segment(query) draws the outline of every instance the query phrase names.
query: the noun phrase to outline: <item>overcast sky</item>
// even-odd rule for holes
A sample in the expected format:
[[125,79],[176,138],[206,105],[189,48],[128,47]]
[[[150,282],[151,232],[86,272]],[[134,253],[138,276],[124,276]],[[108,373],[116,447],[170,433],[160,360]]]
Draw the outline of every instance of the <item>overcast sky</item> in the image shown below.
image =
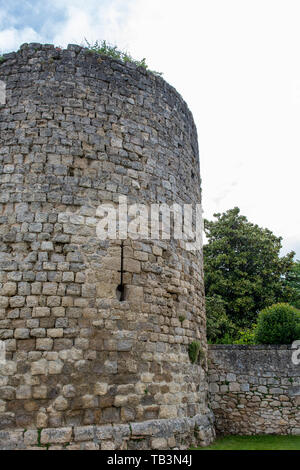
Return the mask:
[[293,249],[300,260],[300,212],[298,208],[300,134],[300,0],[156,0],[54,0],[32,1],[0,0],[0,52],[17,50],[23,42],[46,42],[65,47],[68,43],[83,43],[85,37],[90,42],[100,39],[105,39],[128,51],[138,59],[145,57],[150,68],[163,72],[165,79],[175,87],[187,102],[194,116],[198,129],[204,212],[205,218],[211,218],[215,212],[222,212],[235,206],[251,221],[269,229],[283,237],[284,252]]

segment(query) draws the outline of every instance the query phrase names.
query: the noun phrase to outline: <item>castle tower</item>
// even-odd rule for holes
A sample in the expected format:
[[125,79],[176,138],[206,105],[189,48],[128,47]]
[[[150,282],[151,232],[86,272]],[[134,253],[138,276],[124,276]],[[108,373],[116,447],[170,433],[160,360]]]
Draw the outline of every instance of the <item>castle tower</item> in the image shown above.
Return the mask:
[[[6,54],[0,66],[0,80],[6,84],[6,99],[0,111],[0,338],[5,346],[7,360],[0,363],[0,440],[2,448],[50,445],[73,448],[172,448],[210,442],[213,435],[212,416],[207,404],[206,351],[202,251],[189,251],[182,240],[142,239],[100,239],[97,233],[100,205],[118,206],[120,196],[126,196],[127,204],[201,204],[197,135],[192,115],[178,93],[160,77],[130,63],[124,64],[71,44],[67,50],[55,49],[52,45],[24,44],[17,53]],[[192,365],[188,352],[192,341],[200,343],[201,351],[198,362]]]

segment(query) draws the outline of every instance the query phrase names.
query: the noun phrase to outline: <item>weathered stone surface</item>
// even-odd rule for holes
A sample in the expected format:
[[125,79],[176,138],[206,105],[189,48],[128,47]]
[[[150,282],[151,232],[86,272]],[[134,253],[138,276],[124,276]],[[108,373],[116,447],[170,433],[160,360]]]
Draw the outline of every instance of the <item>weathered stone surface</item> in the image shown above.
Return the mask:
[[[47,45],[29,44],[22,47],[0,64],[0,80],[6,83],[7,97],[5,106],[0,106],[0,245],[0,339],[7,342],[8,364],[3,370],[0,386],[0,424],[7,427],[20,426],[29,430],[43,426],[42,442],[62,446],[66,441],[48,430],[67,426],[79,428],[96,424],[94,440],[81,440],[80,445],[101,448],[136,446],[127,434],[130,422],[145,422],[156,419],[163,421],[160,431],[172,438],[172,426],[179,426],[176,443],[194,438],[193,423],[178,425],[174,417],[209,416],[205,362],[191,365],[188,354],[188,343],[197,338],[206,356],[205,320],[202,263],[200,253],[186,250],[181,240],[124,239],[124,269],[125,299],[121,301],[118,288],[120,283],[121,251],[120,240],[99,240],[97,229],[100,217],[96,210],[103,203],[118,204],[120,196],[128,196],[129,203],[158,204],[172,201],[181,204],[201,204],[197,134],[191,113],[179,94],[161,78],[141,68],[89,53],[85,48],[72,46],[63,51]],[[210,421],[203,431],[203,440],[213,439],[212,425]],[[138,445],[151,448],[151,437],[161,439],[165,436],[147,434],[146,441]],[[114,435],[99,428],[106,423],[114,425]],[[11,410],[11,400],[16,400],[16,416]]]
[[168,444],[167,439],[163,438],[153,438],[155,439],[151,439],[151,448],[154,449],[158,449],[158,450],[162,449],[166,449],[168,448]]
[[53,429],[49,428],[47,429],[43,429],[41,433],[41,442],[42,444],[55,443],[67,443],[71,441],[72,435],[72,428],[68,427],[64,427],[57,429]]
[[94,393],[97,395],[106,395],[108,388],[108,384],[106,383],[97,382],[95,385]]
[[209,345],[209,360],[210,364],[209,379],[210,403],[215,415],[217,431],[223,434],[291,434],[296,433],[300,423],[299,402],[296,392],[299,387],[294,383],[300,383],[300,368],[292,362],[292,349],[288,346],[245,346]]

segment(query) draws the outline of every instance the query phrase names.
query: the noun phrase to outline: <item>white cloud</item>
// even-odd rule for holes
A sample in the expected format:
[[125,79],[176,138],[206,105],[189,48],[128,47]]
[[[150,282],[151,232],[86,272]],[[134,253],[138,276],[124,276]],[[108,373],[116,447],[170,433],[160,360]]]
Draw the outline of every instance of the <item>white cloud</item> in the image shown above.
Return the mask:
[[116,41],[117,32],[120,30],[122,24],[126,19],[127,12],[132,0],[125,2],[121,0],[113,0],[100,2],[96,0],[89,0],[85,2],[85,7],[82,6],[82,1],[76,0],[71,2],[67,0],[54,0],[54,5],[64,8],[64,13],[67,18],[64,24],[60,24],[55,30],[53,42],[65,46],[69,43],[75,43],[79,44],[83,43],[85,38],[92,43],[97,40],[106,39],[112,42]]
[[0,51],[4,51],[17,50],[22,43],[29,42],[38,42],[42,41],[42,37],[35,31],[30,27],[25,27],[22,29],[18,29],[11,27],[12,28],[3,29],[0,33]]
[[41,36],[30,26],[25,25],[21,28],[16,28],[16,17],[8,13],[6,9],[0,8],[0,52],[5,52],[13,50],[17,50],[22,43],[27,42],[37,42],[41,40]]
[[87,32],[91,32],[91,23],[92,23],[90,14],[84,12],[79,9],[75,7],[70,7],[68,10],[68,18],[65,24],[61,25],[60,31],[56,31],[53,41],[55,44],[65,46],[69,43],[77,44],[82,42],[83,38],[87,36]]

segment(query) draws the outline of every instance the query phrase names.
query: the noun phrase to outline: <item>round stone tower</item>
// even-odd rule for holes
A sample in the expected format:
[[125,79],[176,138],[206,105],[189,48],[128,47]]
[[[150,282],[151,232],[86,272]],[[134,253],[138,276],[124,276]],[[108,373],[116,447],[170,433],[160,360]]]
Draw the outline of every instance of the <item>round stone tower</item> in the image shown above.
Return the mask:
[[[47,446],[100,449],[167,448],[183,447],[194,443],[207,444],[213,437],[212,417],[207,402],[205,315],[201,250],[189,251],[181,239],[126,238],[102,239],[97,235],[99,207],[104,204],[117,207],[120,195],[129,204],[197,205],[201,200],[197,137],[192,115],[179,94],[160,77],[130,63],[125,64],[71,44],[66,51],[50,45],[24,44],[17,53],[6,54],[0,65],[0,79],[6,92],[5,101],[0,106],[0,341],[6,357],[0,363],[0,448]],[[200,346],[199,359],[193,364],[188,354],[191,342]]]

